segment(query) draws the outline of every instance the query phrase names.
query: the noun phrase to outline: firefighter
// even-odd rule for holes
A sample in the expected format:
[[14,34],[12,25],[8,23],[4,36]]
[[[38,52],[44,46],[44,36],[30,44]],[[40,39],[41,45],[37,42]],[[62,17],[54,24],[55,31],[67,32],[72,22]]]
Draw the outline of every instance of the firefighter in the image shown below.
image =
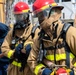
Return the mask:
[[[0,75],[7,75],[7,70],[6,70],[8,66],[9,62],[9,60],[6,56],[5,58],[4,55],[1,51],[1,48],[0,51]],[[7,34],[9,30],[8,26],[2,23],[0,23],[0,49],[2,44],[4,40],[4,39]]]
[[75,59],[76,53],[76,28],[74,28],[71,24],[62,22],[60,19],[61,15],[61,12],[64,7],[63,6],[59,6],[54,0],[36,0],[33,5],[33,9],[34,15],[38,17],[39,23],[41,28],[41,32],[39,33],[39,37],[36,39],[35,39],[32,50],[31,50],[28,60],[28,64],[30,67],[32,71],[35,75],[76,75],[76,57]]
[[31,49],[32,48],[33,40],[34,39],[36,38],[36,34],[37,34],[39,30],[38,27],[35,31],[35,35],[32,31],[32,30],[34,26],[32,25],[31,24],[29,20],[29,12],[30,10],[28,6],[25,2],[19,1],[21,2],[19,2],[14,6],[14,10],[13,12],[15,17],[16,23],[14,25],[13,29],[11,29],[8,33],[8,34],[5,39],[1,47],[2,51],[6,57],[8,57],[10,60],[9,65],[7,71],[7,75],[33,75],[33,74],[27,64],[27,59]]

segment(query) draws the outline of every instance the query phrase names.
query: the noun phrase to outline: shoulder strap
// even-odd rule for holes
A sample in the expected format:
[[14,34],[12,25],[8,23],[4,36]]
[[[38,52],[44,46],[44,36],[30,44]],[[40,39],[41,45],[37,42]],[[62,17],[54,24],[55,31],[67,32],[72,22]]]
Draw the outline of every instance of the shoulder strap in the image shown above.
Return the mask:
[[38,22],[35,24],[35,27],[34,25],[31,31],[31,35],[33,39],[34,38],[35,32],[37,28],[40,28],[40,26]]
[[34,25],[31,32],[32,38],[34,38],[35,32],[38,27],[39,29],[39,24],[35,24],[35,27]]
[[60,34],[57,39],[55,46],[54,55],[54,61],[56,64],[56,48],[58,41],[58,40],[60,37],[63,38],[63,42],[66,43],[64,45],[66,53],[66,57],[67,61],[66,59],[66,64],[69,68],[70,64],[69,61],[70,63],[69,53],[71,52],[67,49],[69,49],[69,47],[66,42],[66,34],[68,30],[71,25],[72,24],[66,23],[64,23],[62,30]]
[[66,34],[70,26],[73,26],[71,24],[67,23],[65,23],[62,30],[62,37],[65,43],[65,47],[66,57],[66,64],[69,68],[70,66],[70,53],[71,51],[66,41]]
[[61,35],[63,35],[62,38],[66,40],[66,34],[70,26],[73,26],[69,23],[64,23],[64,25],[61,32]]

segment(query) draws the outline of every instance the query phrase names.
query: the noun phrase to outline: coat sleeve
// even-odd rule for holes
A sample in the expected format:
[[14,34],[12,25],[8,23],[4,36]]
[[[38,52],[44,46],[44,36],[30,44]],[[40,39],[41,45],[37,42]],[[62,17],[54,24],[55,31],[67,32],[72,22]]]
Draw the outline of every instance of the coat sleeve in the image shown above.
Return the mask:
[[9,31],[7,35],[4,40],[4,41],[1,47],[2,53],[4,53],[4,57],[5,56],[9,58],[11,57],[14,51],[12,50],[11,50],[10,46],[12,38],[12,31],[13,30]]
[[[39,40],[37,36],[38,35],[36,35],[33,41],[34,42],[33,45],[32,49],[29,56],[27,61],[30,68],[35,75],[41,75],[42,72],[44,67],[46,67],[41,63],[37,63],[38,56],[39,52]],[[37,33],[36,32],[36,34],[37,34]]]
[[71,51],[75,56],[76,54],[76,28],[72,27],[70,27],[67,32],[66,35],[66,41]]

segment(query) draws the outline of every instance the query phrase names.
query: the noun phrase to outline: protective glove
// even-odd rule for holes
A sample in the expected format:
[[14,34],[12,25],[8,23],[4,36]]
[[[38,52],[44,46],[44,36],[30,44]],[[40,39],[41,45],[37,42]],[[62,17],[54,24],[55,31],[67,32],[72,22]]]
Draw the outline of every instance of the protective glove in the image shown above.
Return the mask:
[[46,68],[45,68],[42,73],[42,75],[50,75],[52,72],[50,69]]
[[20,59],[21,55],[21,51],[23,47],[23,44],[21,42],[15,49],[14,56],[15,58]]
[[74,70],[71,70],[70,75],[74,75]]
[[31,48],[31,44],[29,44],[25,46],[25,52],[27,53],[22,53],[22,50],[21,53],[21,57],[24,61],[26,58],[26,62],[29,55]]
[[21,63],[22,61],[22,68],[21,66],[20,71],[24,70],[26,63],[27,65],[27,60],[31,49],[31,45],[29,43],[27,46],[26,44],[25,51],[26,49],[26,54],[23,54],[22,52],[22,58],[21,56],[22,60]]
[[31,49],[31,45],[29,44],[25,47],[26,53],[27,56],[29,54]]

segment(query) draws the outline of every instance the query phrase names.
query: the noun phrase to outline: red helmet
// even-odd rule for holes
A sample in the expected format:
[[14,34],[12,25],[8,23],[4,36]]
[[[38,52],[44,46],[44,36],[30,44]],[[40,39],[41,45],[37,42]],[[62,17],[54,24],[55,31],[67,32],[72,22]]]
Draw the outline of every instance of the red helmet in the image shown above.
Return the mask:
[[29,6],[24,2],[18,2],[14,7],[14,14],[18,14],[25,13],[29,12]]
[[62,10],[63,8],[63,6],[57,6],[57,3],[53,0],[36,0],[33,5],[33,10],[36,14],[37,13],[46,9],[50,7],[52,8],[57,7],[61,8]]

